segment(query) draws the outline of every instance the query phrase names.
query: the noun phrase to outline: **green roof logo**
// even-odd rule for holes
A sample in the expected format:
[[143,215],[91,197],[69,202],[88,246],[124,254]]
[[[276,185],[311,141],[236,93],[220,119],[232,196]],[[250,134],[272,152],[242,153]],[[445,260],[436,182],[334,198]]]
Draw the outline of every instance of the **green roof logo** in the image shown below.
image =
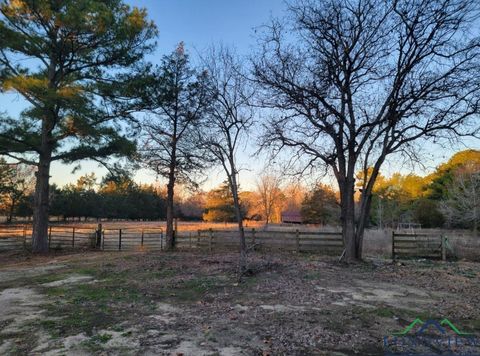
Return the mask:
[[432,327],[438,330],[442,334],[446,334],[447,330],[447,327],[451,329],[456,335],[462,336],[471,335],[471,333],[464,332],[459,330],[452,322],[445,318],[439,322],[436,320],[429,320],[425,321],[425,322],[418,318],[416,319],[407,326],[406,326],[404,330],[396,332],[391,335],[400,336],[404,336],[410,333],[415,327],[419,327],[418,331],[415,332],[415,334],[422,334],[430,328]]

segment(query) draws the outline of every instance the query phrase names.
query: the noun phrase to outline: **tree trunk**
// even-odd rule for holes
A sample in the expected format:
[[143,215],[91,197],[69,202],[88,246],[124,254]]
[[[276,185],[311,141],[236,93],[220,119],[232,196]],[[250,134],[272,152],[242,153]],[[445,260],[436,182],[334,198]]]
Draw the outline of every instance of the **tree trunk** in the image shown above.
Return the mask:
[[167,186],[167,203],[166,226],[166,239],[165,250],[172,250],[175,248],[174,233],[174,196],[175,174],[175,168],[173,162],[170,167],[169,180]]
[[356,242],[356,234],[354,214],[354,207],[348,206],[345,213],[345,219],[342,223],[342,230],[343,238],[345,246],[345,253],[344,257],[347,262],[352,262],[357,259]]
[[47,152],[40,155],[38,170],[36,173],[36,182],[34,200],[33,225],[32,234],[32,251],[35,253],[43,253],[48,252],[49,247],[48,244],[48,227],[49,217],[48,213],[49,203],[49,174],[51,159],[51,152]]
[[356,234],[356,259],[363,259],[363,244],[364,232],[367,225],[370,214],[371,208],[372,196],[370,190],[366,190],[362,195],[361,204],[361,209],[358,220]]
[[[52,134],[58,114],[58,111],[54,104],[45,108],[45,115],[42,120],[41,133],[41,147],[39,155],[38,170],[36,173],[36,182],[34,200],[32,236],[32,251],[35,253],[43,253],[48,252],[49,247],[48,240],[49,209],[49,189],[50,167],[52,159],[53,144],[52,141]],[[48,70],[48,86],[49,90],[55,90],[56,86],[55,81],[56,78],[57,56],[52,54]]]
[[[475,206],[473,210],[473,215],[474,219],[473,220],[473,229],[474,237],[478,237],[478,222],[479,218],[478,216],[477,209],[476,205]],[[475,204],[477,203],[476,202],[475,200]],[[475,197],[473,198],[475,199]]]
[[348,187],[346,187],[347,193],[344,198],[346,201],[342,205],[342,209],[346,210],[342,214],[342,229],[345,246],[345,260],[348,262],[353,262],[362,260],[363,256],[363,244],[364,232],[367,225],[370,214],[371,206],[371,192],[368,190],[362,194],[360,209],[358,216],[358,219],[355,215],[355,203],[354,194],[355,192],[353,186]]
[[15,207],[16,203],[15,205],[15,200],[12,200],[12,203],[9,210],[9,214],[7,220],[8,223],[11,223],[13,220],[14,211]]
[[343,192],[341,195],[342,203],[341,201],[342,211],[342,233],[345,246],[345,253],[344,257],[346,262],[353,262],[359,260],[357,248],[355,215],[354,182],[353,177],[346,177],[343,188],[342,187]]
[[230,161],[233,174],[229,178],[234,204],[235,213],[238,224],[239,230],[240,243],[239,270],[242,275],[247,269],[247,249],[243,224],[243,217],[241,212],[239,196],[238,195],[238,187],[236,179],[236,172],[234,164]]

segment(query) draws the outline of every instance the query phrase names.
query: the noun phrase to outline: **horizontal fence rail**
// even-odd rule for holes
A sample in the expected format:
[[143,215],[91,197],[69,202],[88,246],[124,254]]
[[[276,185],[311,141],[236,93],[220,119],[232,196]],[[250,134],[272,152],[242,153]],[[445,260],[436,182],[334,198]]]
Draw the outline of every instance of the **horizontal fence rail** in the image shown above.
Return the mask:
[[[340,255],[344,249],[344,245],[341,232],[322,232],[302,231],[298,230],[294,231],[265,231],[253,229],[244,229],[247,245],[254,249],[271,249],[304,252],[314,252],[335,255]],[[197,247],[209,249],[211,251],[215,249],[229,249],[238,248],[239,244],[239,231],[227,230],[199,230],[197,237]]]
[[91,248],[95,246],[95,242],[96,236],[95,229],[78,227],[58,226],[51,226],[49,229],[48,242],[49,240],[49,248],[54,249],[79,248]]
[[7,227],[0,227],[0,251],[20,250],[25,248],[27,236],[31,234],[31,229],[25,226],[9,226]]
[[445,237],[441,235],[410,233],[398,233],[394,231],[392,233],[392,258],[393,260],[401,258],[430,258],[446,260],[446,242]]
[[[50,249],[80,248],[85,249],[95,247],[96,235],[96,230],[91,228],[70,226],[55,226],[53,225],[48,228],[48,245]],[[27,249],[31,247],[32,239],[31,241],[32,230],[31,226],[6,226],[4,227],[0,227],[0,251],[5,251]]]
[[[129,225],[115,228],[109,224],[108,228],[103,228],[101,224],[64,225],[50,225],[48,232],[48,244],[50,249],[93,249],[109,251],[157,251],[164,250],[166,245],[166,237],[163,226],[138,223],[133,226]],[[446,259],[447,255],[456,256],[458,252],[467,253],[470,258],[478,260],[478,239],[464,238],[465,231],[437,231],[410,233],[395,231],[384,232],[375,242],[383,249],[381,253],[391,255],[393,259],[422,258]],[[244,228],[248,250],[260,249],[295,251],[310,251],[323,254],[341,255],[344,249],[341,232],[320,231],[307,227],[301,229],[269,229]],[[226,226],[219,229],[206,229],[196,230],[190,225],[185,228],[175,232],[175,246],[180,249],[198,249],[212,251],[218,249],[239,251],[239,231]],[[0,251],[20,251],[31,249],[32,225],[0,225]],[[388,240],[391,232],[391,246]]]
[[150,251],[161,250],[164,248],[164,241],[163,228],[152,228],[134,228],[112,229],[105,229],[101,231],[101,249],[108,251],[137,250],[146,250]]
[[[106,251],[159,251],[164,250],[166,241],[163,227],[103,228],[100,223],[98,227],[60,226],[50,225],[48,232],[48,243],[50,249],[58,249],[95,248]],[[308,251],[326,254],[340,255],[344,248],[341,232],[283,231],[266,231],[253,229],[244,229],[247,244],[249,249],[265,249],[295,251]],[[185,231],[175,231],[175,246],[180,249],[227,250],[239,250],[239,230],[219,230],[207,229],[209,230]],[[0,227],[0,251],[28,249],[31,245],[31,227],[25,226]]]

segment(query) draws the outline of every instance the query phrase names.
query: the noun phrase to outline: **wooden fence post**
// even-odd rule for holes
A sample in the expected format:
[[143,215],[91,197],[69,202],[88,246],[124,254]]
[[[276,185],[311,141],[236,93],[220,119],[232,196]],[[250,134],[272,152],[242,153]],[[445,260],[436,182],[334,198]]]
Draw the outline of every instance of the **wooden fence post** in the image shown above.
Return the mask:
[[446,261],[447,258],[446,253],[446,237],[442,235],[441,236],[441,247],[442,261]]
[[396,231],[392,230],[392,258],[393,262],[395,259],[395,232]]
[[24,224],[23,231],[23,241],[24,249],[26,249],[26,231],[27,229],[25,225]]
[[200,228],[198,231],[197,242],[197,249],[201,248],[200,247],[201,232]]
[[209,232],[209,251],[212,252],[212,248],[213,236],[213,231],[211,227],[209,230],[210,234]]
[[72,248],[74,248],[75,244],[75,227],[73,227],[72,234]]
[[122,246],[122,229],[119,229],[119,251],[121,250]]
[[300,230],[296,229],[296,251],[299,252],[300,250],[300,246],[299,231]]
[[160,234],[160,242],[161,252],[163,249],[163,229],[161,229]]
[[255,228],[252,228],[252,239],[253,249],[255,252],[256,248],[256,233]]
[[96,247],[101,247],[103,249],[102,229],[102,225],[100,222],[97,227],[96,236],[95,248]]
[[141,236],[141,246],[143,249],[144,241],[144,230],[142,227]]
[[52,226],[49,226],[48,242],[48,246],[50,250],[51,242],[52,230]]
[[189,248],[192,249],[192,233],[190,230],[189,235]]

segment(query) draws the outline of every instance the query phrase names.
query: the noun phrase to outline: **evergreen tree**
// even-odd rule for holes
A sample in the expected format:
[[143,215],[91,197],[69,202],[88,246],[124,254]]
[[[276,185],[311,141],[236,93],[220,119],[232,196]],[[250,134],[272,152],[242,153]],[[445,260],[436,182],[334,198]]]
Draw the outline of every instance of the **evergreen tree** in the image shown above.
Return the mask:
[[210,160],[208,152],[201,143],[202,132],[212,101],[209,79],[205,71],[197,72],[191,65],[182,42],[176,50],[171,54],[163,58],[161,65],[151,70],[148,84],[137,89],[141,94],[141,105],[148,115],[143,123],[144,132],[142,150],[143,159],[146,165],[167,180],[167,204],[166,249],[174,249],[174,239],[173,230],[175,187],[178,183],[195,186]]
[[[228,182],[224,182],[220,187],[209,192],[206,199],[205,206],[205,212],[203,215],[203,220],[210,222],[233,222],[237,221],[234,202],[232,192],[231,194],[230,186]],[[241,205],[242,213],[244,215],[244,210]]]
[[53,161],[73,162],[89,158],[104,162],[105,157],[127,155],[134,151],[135,146],[122,131],[117,119],[130,117],[130,108],[126,90],[132,67],[143,59],[144,55],[154,49],[152,40],[156,35],[156,28],[147,18],[146,10],[130,7],[120,0],[1,0],[0,5],[0,90],[18,93],[30,104],[18,118],[2,120],[0,124],[0,153],[37,167],[32,244],[34,252],[45,252],[48,248],[47,240],[50,166]]
[[302,203],[301,212],[302,218],[305,223],[318,224],[326,225],[330,223],[335,224],[339,224],[340,212],[339,205],[334,191],[325,185],[319,184],[305,197]]

